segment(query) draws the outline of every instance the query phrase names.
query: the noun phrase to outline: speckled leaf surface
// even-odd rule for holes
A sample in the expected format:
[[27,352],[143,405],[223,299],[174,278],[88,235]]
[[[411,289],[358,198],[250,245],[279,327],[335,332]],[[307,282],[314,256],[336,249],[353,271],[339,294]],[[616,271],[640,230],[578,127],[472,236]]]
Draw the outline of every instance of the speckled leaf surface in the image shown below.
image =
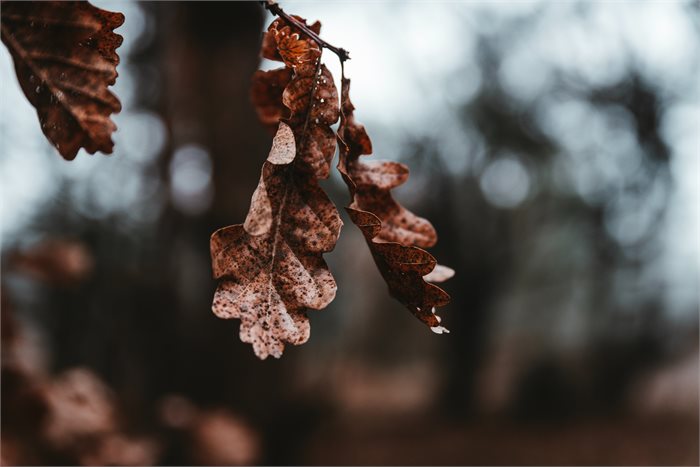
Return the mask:
[[112,31],[124,22],[123,14],[102,10],[86,2],[3,2],[1,7],[2,29],[2,40],[8,48],[13,58],[19,82],[27,98],[36,109],[43,133],[67,161],[74,159],[79,149],[84,148],[91,154],[98,152],[111,153],[113,146],[111,135],[117,129],[110,116],[121,109],[120,101],[107,89],[116,81],[119,58],[115,50],[121,45],[122,37]]
[[273,161],[286,162],[285,156],[278,154],[287,150],[285,145],[277,144],[264,164],[260,181],[252,200],[246,224],[226,227],[215,232],[211,240],[211,248],[214,277],[222,280],[215,294],[213,312],[221,318],[237,318],[241,320],[240,335],[242,341],[253,344],[255,353],[262,359],[268,356],[281,357],[285,342],[299,345],[307,340],[310,332],[306,309],[322,309],[334,299],[336,284],[322,257],[324,253],[332,250],[337,240],[342,223],[334,206],[315,181],[306,175],[295,172],[291,161],[279,164]]
[[[279,21],[274,21],[263,39],[262,52],[264,57],[284,62],[285,67],[276,70],[254,73],[251,91],[251,98],[262,124],[278,126],[271,150],[263,166],[260,181],[252,197],[250,209],[244,223],[223,228],[212,234],[211,249],[214,277],[221,280],[214,298],[213,311],[218,317],[240,319],[240,337],[243,342],[252,343],[255,354],[261,359],[281,356],[286,342],[296,345],[306,342],[310,335],[310,326],[306,311],[310,309],[320,310],[335,298],[336,284],[322,256],[333,249],[337,241],[342,223],[336,208],[318,184],[318,180],[328,176],[337,140],[330,126],[339,119],[339,98],[331,73],[320,63],[321,51],[315,43]],[[312,28],[320,31],[320,23],[315,23]]]
[[350,191],[352,199],[351,205],[346,209],[351,219],[362,231],[378,268],[388,286],[391,295],[404,305],[420,320],[437,333],[449,332],[440,325],[441,318],[434,313],[436,308],[449,303],[449,296],[444,290],[429,282],[441,282],[455,274],[450,268],[438,265],[432,255],[420,248],[434,245],[438,237],[430,223],[410,212],[393,199],[389,190],[404,183],[408,178],[408,170],[404,165],[395,162],[379,161],[364,162],[359,158],[372,152],[371,141],[362,125],[356,122],[353,115],[354,107],[349,98],[350,80],[342,78],[342,114],[338,134],[340,142],[340,155],[338,168]]

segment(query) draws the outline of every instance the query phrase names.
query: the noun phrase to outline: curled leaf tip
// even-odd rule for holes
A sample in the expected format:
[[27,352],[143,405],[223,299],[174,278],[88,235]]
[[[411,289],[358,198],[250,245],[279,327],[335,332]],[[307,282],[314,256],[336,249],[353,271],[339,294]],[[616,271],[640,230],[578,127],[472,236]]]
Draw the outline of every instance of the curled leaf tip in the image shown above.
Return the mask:
[[272,146],[267,159],[270,163],[278,165],[285,165],[291,163],[294,159],[296,155],[296,144],[293,131],[285,122],[279,122],[279,127],[277,132],[273,139]]
[[443,265],[438,264],[432,271],[423,277],[426,282],[439,283],[443,282],[452,278],[455,274],[454,269],[448,267]]

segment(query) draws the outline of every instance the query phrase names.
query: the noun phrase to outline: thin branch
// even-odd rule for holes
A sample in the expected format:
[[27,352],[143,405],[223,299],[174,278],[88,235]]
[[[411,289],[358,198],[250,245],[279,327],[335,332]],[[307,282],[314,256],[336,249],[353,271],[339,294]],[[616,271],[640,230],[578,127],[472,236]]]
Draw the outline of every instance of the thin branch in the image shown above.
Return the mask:
[[274,15],[277,15],[291,25],[297,28],[320,46],[320,47],[328,49],[337,55],[341,62],[341,64],[345,61],[350,59],[348,51],[344,49],[333,46],[322,39],[313,31],[300,21],[284,12],[280,6],[273,0],[264,0],[263,3],[264,7]]

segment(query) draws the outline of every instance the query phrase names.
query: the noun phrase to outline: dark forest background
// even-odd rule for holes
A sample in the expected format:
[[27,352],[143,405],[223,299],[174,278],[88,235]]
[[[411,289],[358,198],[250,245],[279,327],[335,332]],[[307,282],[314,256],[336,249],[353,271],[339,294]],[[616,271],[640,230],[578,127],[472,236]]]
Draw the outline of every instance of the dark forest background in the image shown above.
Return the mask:
[[[385,3],[373,24],[359,13],[365,5],[288,4],[286,10],[322,21],[332,42],[351,51],[349,70],[359,117],[376,143],[376,157],[397,158],[411,167],[412,177],[397,195],[407,206],[433,222],[441,238],[431,253],[458,272],[444,287],[454,298],[443,314],[451,334],[437,337],[390,298],[357,229],[347,221],[340,242],[327,259],[340,287],[336,300],[324,311],[310,313],[312,335],[307,345],[287,348],[282,359],[261,361],[238,338],[238,321],[219,321],[210,311],[215,282],[210,276],[209,237],[216,228],[243,221],[272,137],[257,121],[249,96],[250,75],[261,65],[258,53],[262,32],[271,19],[256,2],[98,3],[127,15],[116,93],[123,102],[114,156],[80,154],[75,162],[65,163],[43,139],[32,109],[20,93],[7,52],[3,51],[0,171],[3,179],[2,299],[2,464],[325,464],[698,465],[698,230],[700,9],[697,2],[655,4],[664,15],[642,14],[633,3],[536,3],[515,15],[506,3],[490,9],[475,3],[437,4],[434,11],[447,11],[471,53],[431,49],[431,36],[442,32],[431,5]],[[451,63],[440,71],[428,63],[398,62],[404,83],[390,81],[380,69],[368,69],[354,44],[368,27],[388,36],[378,51],[424,43],[428,56],[442,54]],[[394,86],[426,90],[409,96],[413,121],[376,102],[362,111],[368,81],[377,95]],[[615,42],[595,25],[607,23],[614,29],[641,28],[642,45]],[[578,47],[552,59],[558,30],[579,31]],[[324,184],[338,205],[347,204],[347,192],[336,176]],[[601,61],[590,49],[620,48],[620,59]],[[662,48],[671,33],[681,37],[682,50]],[[348,35],[331,27],[342,20]],[[616,23],[625,15],[638,25]]]

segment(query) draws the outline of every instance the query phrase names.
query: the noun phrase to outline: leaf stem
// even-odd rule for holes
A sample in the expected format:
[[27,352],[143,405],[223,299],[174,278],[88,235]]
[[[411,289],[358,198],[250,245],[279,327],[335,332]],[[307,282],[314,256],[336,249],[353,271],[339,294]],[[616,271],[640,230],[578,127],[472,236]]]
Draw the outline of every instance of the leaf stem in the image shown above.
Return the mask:
[[273,14],[278,16],[291,25],[297,28],[314,41],[321,47],[328,49],[337,55],[341,63],[350,59],[349,52],[342,48],[335,47],[322,39],[313,31],[300,21],[284,12],[277,2],[273,0],[265,0],[261,2],[265,8]]

